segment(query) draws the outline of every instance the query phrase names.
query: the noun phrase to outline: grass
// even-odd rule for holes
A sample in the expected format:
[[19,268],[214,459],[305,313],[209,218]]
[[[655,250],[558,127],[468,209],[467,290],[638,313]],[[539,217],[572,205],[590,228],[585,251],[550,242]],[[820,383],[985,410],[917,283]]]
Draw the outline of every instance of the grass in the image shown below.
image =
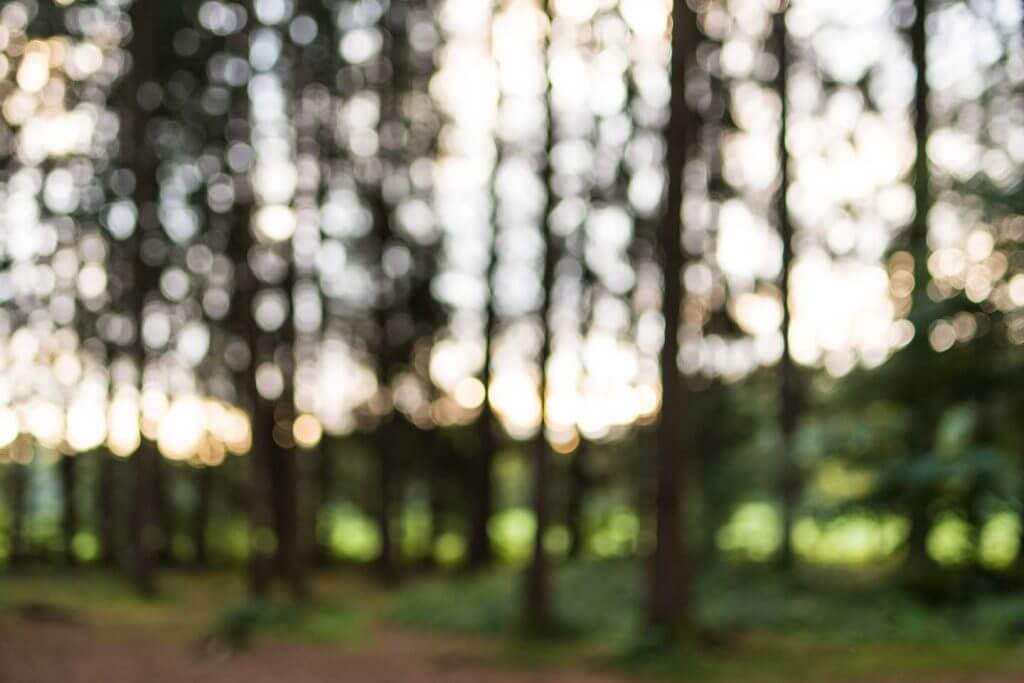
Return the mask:
[[247,600],[239,605],[227,608],[216,617],[205,638],[209,642],[214,642],[235,650],[248,648],[258,641],[285,641],[335,645],[342,643],[358,642],[365,634],[365,615],[359,610],[331,604],[299,604],[287,601],[259,600]]
[[124,579],[85,570],[71,574],[55,570],[9,575],[0,580],[0,613],[36,605],[64,611],[91,624],[157,627],[192,640],[206,638],[234,649],[269,641],[294,641],[359,648],[380,627],[465,635],[465,657],[496,668],[578,668],[581,663],[638,677],[713,683],[795,681],[833,681],[924,680],[936,676],[1024,673],[1024,596],[996,595],[957,607],[931,608],[879,583],[807,576],[802,583],[787,582],[772,574],[723,568],[702,576],[694,591],[699,633],[715,636],[706,642],[680,641],[669,646],[644,640],[642,626],[643,578],[637,566],[626,562],[588,562],[564,566],[555,573],[554,614],[564,629],[557,638],[526,639],[517,631],[520,575],[512,571],[414,580],[394,592],[385,592],[350,575],[319,575],[313,585],[314,601],[301,605],[277,596],[262,602],[247,601],[243,576],[224,574],[166,574],[161,581],[160,598],[138,598]]
[[211,617],[223,600],[242,599],[245,593],[244,583],[236,576],[214,573],[200,577],[182,573],[165,575],[161,578],[159,595],[151,598],[140,596],[124,578],[105,572],[84,569],[72,573],[53,569],[33,570],[29,573],[19,573],[6,576],[0,586],[0,607],[17,608],[32,605],[46,606],[80,616],[98,624],[166,624],[178,626],[198,625]]
[[701,577],[694,590],[698,629],[702,640],[665,644],[645,641],[642,617],[644,581],[634,563],[609,562],[566,565],[556,574],[555,616],[577,636],[570,644],[536,643],[516,636],[518,575],[506,572],[454,580],[427,580],[406,588],[394,600],[387,616],[402,627],[438,632],[505,636],[496,659],[503,665],[559,665],[585,658],[596,665],[631,674],[681,680],[720,681],[792,681],[795,670],[800,672],[799,680],[866,680],[896,676],[913,680],[935,674],[1024,673],[1024,597],[996,596],[958,607],[932,608],[880,583],[859,581],[857,577],[806,577],[803,583],[787,581],[770,573],[722,568]]

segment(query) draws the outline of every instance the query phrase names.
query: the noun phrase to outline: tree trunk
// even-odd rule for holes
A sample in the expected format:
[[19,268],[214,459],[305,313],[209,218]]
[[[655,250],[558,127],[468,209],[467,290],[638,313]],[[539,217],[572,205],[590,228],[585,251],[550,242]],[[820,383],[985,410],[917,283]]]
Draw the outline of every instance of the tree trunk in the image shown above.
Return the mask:
[[[183,18],[179,7],[171,3],[148,3],[137,0],[130,7],[132,39],[129,47],[133,72],[120,92],[123,121],[123,148],[130,153],[128,160],[136,181],[134,199],[139,214],[138,225],[132,238],[136,253],[131,306],[137,325],[133,348],[133,353],[141,384],[147,360],[147,352],[141,333],[145,315],[146,295],[159,289],[160,267],[143,256],[148,240],[161,240],[161,230],[158,215],[159,190],[157,176],[157,158],[149,136],[153,113],[142,108],[137,97],[139,86],[149,82],[160,83],[170,43],[162,38],[173,31]],[[134,489],[132,542],[134,546],[133,573],[138,588],[145,595],[154,595],[157,589],[155,575],[155,552],[160,541],[154,487],[159,455],[155,445],[144,439],[133,458],[135,479]]]
[[144,596],[153,596],[157,594],[156,571],[157,551],[160,544],[160,528],[157,520],[156,497],[154,489],[155,471],[159,454],[153,444],[144,441],[133,457],[135,479],[134,486],[133,517],[133,546],[134,552],[133,573],[137,588]]
[[394,433],[395,425],[394,420],[378,425],[374,436],[378,466],[377,476],[378,496],[376,514],[380,545],[376,565],[377,578],[386,583],[392,583],[398,580],[398,565],[394,529],[396,491],[398,486],[394,447]]
[[[930,127],[928,69],[926,24],[929,5],[928,0],[915,0],[915,18],[910,30],[912,57],[916,71],[913,109],[916,150],[913,173],[913,183],[916,211],[909,235],[909,246],[914,259],[914,290],[912,296],[912,310],[919,310],[922,305],[927,305],[927,285],[929,278],[927,259],[928,215],[932,206],[931,181],[927,150]],[[916,491],[910,498],[911,506],[908,545],[911,574],[917,574],[931,565],[927,549],[927,540],[930,524],[927,507],[928,497]],[[910,444],[913,458],[927,457],[932,448],[934,426],[924,404],[912,407]],[[928,321],[921,319],[915,323],[914,345],[930,356],[928,344]]]
[[[493,485],[492,472],[495,447],[495,422],[494,415],[487,396],[476,424],[479,448],[470,464],[470,486],[469,497],[471,512],[466,566],[473,570],[479,570],[489,565],[493,560],[493,549],[489,532],[489,524],[493,509]],[[489,362],[485,362],[484,381],[489,382]],[[487,352],[489,356],[489,342]]]
[[794,258],[794,242],[793,227],[788,206],[790,179],[789,153],[786,144],[788,129],[788,36],[786,26],[786,9],[782,8],[774,17],[773,31],[778,61],[776,88],[781,102],[779,135],[776,149],[779,157],[780,179],[775,204],[777,223],[782,246],[782,262],[779,283],[783,314],[781,328],[783,351],[779,366],[778,421],[782,444],[781,475],[779,481],[779,497],[782,505],[779,563],[781,569],[788,572],[794,559],[791,535],[800,491],[800,480],[794,453],[796,428],[800,413],[800,389],[798,372],[792,357],[790,342],[791,321],[790,294],[790,279]]
[[78,529],[78,517],[75,496],[77,488],[76,483],[76,469],[75,464],[77,456],[63,456],[59,462],[62,497],[62,529],[64,562],[70,566],[76,565],[76,558],[74,550],[74,539]]
[[[549,565],[544,544],[548,524],[549,508],[548,500],[550,451],[546,431],[547,365],[551,350],[551,336],[549,328],[550,309],[555,276],[555,247],[550,221],[557,202],[553,186],[553,170],[551,158],[556,136],[555,115],[549,78],[545,96],[547,123],[542,175],[546,194],[546,203],[539,227],[543,242],[542,300],[538,316],[542,342],[537,361],[539,368],[539,423],[532,447],[532,507],[535,519],[535,531],[530,563],[526,572],[525,599],[525,625],[528,631],[539,632],[551,626]],[[544,43],[544,63],[550,62],[551,36],[549,31]],[[552,5],[548,0],[546,10],[548,16],[552,17]]]
[[431,431],[422,432],[426,453],[434,452],[429,463],[429,503],[431,526],[431,536],[428,551],[423,559],[426,566],[433,566],[435,562],[435,550],[444,531],[444,520],[446,513],[445,480],[445,465],[453,455],[451,447],[439,428]]
[[96,453],[99,467],[96,505],[97,525],[99,548],[98,558],[100,563],[108,567],[113,567],[117,565],[117,558],[115,494],[118,488],[115,479],[116,474],[114,456],[104,449],[99,449]]
[[298,470],[295,450],[275,443],[271,451],[272,491],[275,515],[275,526],[277,538],[277,552],[275,558],[278,573],[288,584],[296,598],[303,599],[307,596],[307,589],[300,542],[298,487]]
[[11,479],[10,483],[11,495],[10,499],[9,552],[9,557],[8,561],[11,566],[16,566],[24,560],[27,554],[25,531],[27,513],[28,491],[28,465],[12,464],[9,469]]
[[313,545],[316,563],[322,566],[329,564],[332,558],[329,539],[329,533],[321,533],[321,521],[332,500],[335,468],[334,464],[335,452],[338,442],[336,438],[325,437],[319,450],[319,457],[317,471],[317,501],[312,521],[313,527],[312,531]]
[[157,523],[160,529],[159,538],[158,554],[159,564],[163,566],[169,566],[175,563],[172,545],[175,529],[175,523],[172,504],[168,491],[168,478],[170,474],[166,463],[161,457],[155,461],[154,470],[154,491],[156,506]]
[[210,564],[207,550],[208,542],[208,532],[214,487],[215,468],[203,466],[195,472],[196,483],[197,503],[193,521],[192,537],[194,552],[193,560],[196,567],[206,567]]
[[692,65],[698,37],[697,18],[686,2],[679,0],[673,6],[670,115],[665,135],[668,166],[668,183],[666,203],[658,237],[664,287],[662,306],[665,330],[660,362],[662,389],[661,415],[657,425],[655,518],[656,522],[656,544],[651,564],[652,572],[649,611],[650,624],[660,629],[674,630],[689,621],[689,569],[685,545],[682,541],[685,482],[681,480],[687,469],[683,429],[687,414],[687,393],[678,364],[681,311],[684,295],[681,277],[684,261],[681,243],[684,170],[687,159],[689,142],[695,134],[698,120],[686,101],[687,70]]
[[274,423],[272,409],[254,392],[255,406],[253,413],[253,441],[250,456],[251,475],[249,495],[251,538],[250,549],[249,593],[255,597],[263,597],[268,593],[273,573],[272,561],[275,543],[280,541],[274,538],[274,514],[271,506],[273,430]]
[[589,443],[581,437],[578,448],[570,457],[570,481],[569,496],[567,508],[567,526],[570,536],[569,557],[576,560],[583,555],[586,547],[586,538],[585,505],[590,485],[590,478],[586,465],[589,448]]

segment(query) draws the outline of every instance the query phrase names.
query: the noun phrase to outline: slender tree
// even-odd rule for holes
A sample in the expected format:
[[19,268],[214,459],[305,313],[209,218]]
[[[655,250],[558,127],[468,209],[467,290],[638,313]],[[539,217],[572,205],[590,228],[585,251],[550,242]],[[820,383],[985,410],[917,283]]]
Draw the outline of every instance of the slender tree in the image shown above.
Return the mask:
[[[498,443],[497,422],[494,413],[490,388],[493,380],[492,359],[498,327],[497,313],[495,309],[494,280],[498,260],[496,230],[494,228],[489,251],[489,261],[486,273],[487,301],[485,312],[483,362],[481,380],[485,388],[485,397],[475,425],[478,447],[470,468],[471,493],[470,498],[471,512],[469,521],[470,527],[468,537],[467,564],[470,569],[480,569],[493,561],[493,549],[489,531],[489,525],[493,511],[493,463]],[[492,227],[497,225],[497,199],[493,197]],[[500,163],[500,156],[495,161],[495,170]],[[500,149],[500,140],[496,140],[496,146]],[[494,178],[492,173],[492,188]]]
[[[27,464],[16,462],[8,467],[9,503],[9,542],[8,561],[10,565],[16,566],[22,562],[27,554],[26,539],[26,524],[29,487],[29,474]],[[16,443],[16,447],[23,447],[24,443]],[[21,442],[26,437],[18,437]]]
[[780,113],[777,152],[779,167],[779,184],[775,200],[776,221],[782,245],[782,254],[779,287],[783,313],[781,327],[783,350],[779,365],[779,387],[777,416],[782,440],[782,457],[779,490],[782,506],[779,562],[782,569],[789,569],[793,561],[793,551],[791,535],[799,493],[800,482],[794,452],[797,423],[800,413],[801,396],[798,371],[792,356],[790,335],[792,319],[790,296],[790,281],[794,257],[794,242],[793,227],[788,205],[790,182],[790,161],[787,147],[788,121],[788,35],[786,25],[788,0],[783,4],[773,18],[773,37],[778,64],[775,84],[780,103]]
[[78,529],[78,519],[76,499],[77,489],[77,456],[64,456],[59,462],[62,499],[62,527],[64,560],[69,565],[77,564],[74,549],[74,539]]
[[687,463],[682,427],[686,419],[687,391],[678,365],[681,316],[684,294],[681,276],[684,260],[681,239],[684,196],[684,171],[688,156],[688,150],[700,121],[687,100],[687,71],[692,68],[699,33],[696,14],[686,1],[678,0],[673,4],[672,17],[671,95],[669,119],[664,133],[667,152],[667,196],[658,236],[659,258],[664,281],[662,305],[664,324],[664,339],[660,361],[661,366],[662,402],[656,437],[656,544],[652,559],[649,619],[653,627],[672,630],[685,624],[689,614],[689,568],[683,534],[683,509]]
[[[911,318],[915,325],[915,333],[910,350],[916,358],[927,359],[932,356],[928,344],[928,327],[931,321],[925,313],[928,306],[928,218],[933,202],[931,187],[931,173],[927,151],[930,128],[927,35],[929,0],[914,0],[915,15],[910,30],[911,53],[915,71],[913,107],[914,138],[916,147],[912,179],[915,204],[915,213],[907,238],[913,259],[914,290],[912,294]],[[916,488],[910,495],[910,528],[908,539],[910,569],[912,576],[924,571],[931,563],[927,548],[927,541],[930,525],[928,507],[929,501],[925,491]],[[930,398],[925,396],[925,401],[913,407],[910,420],[908,445],[911,451],[911,457],[918,460],[929,456],[933,447],[935,411],[928,406]]]
[[[553,187],[553,167],[551,158],[556,136],[555,110],[552,104],[551,81],[547,78],[545,97],[547,116],[544,157],[541,161],[541,175],[546,194],[546,201],[539,227],[543,241],[541,295],[538,322],[540,327],[541,345],[537,359],[538,369],[539,424],[532,446],[532,507],[535,519],[535,530],[530,562],[525,576],[525,626],[530,631],[541,631],[551,626],[549,564],[545,547],[545,539],[549,515],[550,447],[547,440],[546,423],[548,380],[548,362],[551,351],[551,335],[549,322],[555,276],[556,256],[555,242],[550,223],[557,201]],[[551,1],[546,1],[545,10],[549,25],[543,45],[545,66],[550,58],[554,15]]]
[[[132,37],[130,42],[131,74],[122,87],[124,148],[129,151],[135,188],[134,199],[139,215],[137,228],[133,237],[136,256],[131,308],[137,322],[133,352],[140,388],[148,356],[142,331],[149,292],[158,291],[159,270],[154,248],[159,242],[157,159],[151,138],[153,114],[159,106],[162,64],[166,64],[167,41],[160,40],[160,33],[177,24],[178,14],[175,7],[160,5],[160,12],[141,0],[135,0],[130,7]],[[133,575],[138,588],[144,595],[156,594],[156,551],[159,544],[156,480],[159,455],[154,443],[143,437],[134,456],[134,489],[132,538],[133,556]]]

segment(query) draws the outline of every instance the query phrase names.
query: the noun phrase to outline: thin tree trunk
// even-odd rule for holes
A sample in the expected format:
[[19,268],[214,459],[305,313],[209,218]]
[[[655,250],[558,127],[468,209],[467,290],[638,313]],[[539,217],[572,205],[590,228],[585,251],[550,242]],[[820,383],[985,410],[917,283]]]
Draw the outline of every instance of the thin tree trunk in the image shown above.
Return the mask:
[[778,60],[776,87],[780,100],[780,120],[777,150],[779,159],[780,179],[775,205],[779,234],[782,244],[782,262],[779,284],[783,315],[781,328],[783,351],[779,367],[778,421],[782,440],[782,458],[779,490],[782,507],[779,564],[781,569],[790,570],[794,558],[791,534],[800,491],[800,481],[794,452],[796,427],[800,412],[800,389],[798,372],[792,357],[790,335],[792,318],[790,304],[790,279],[794,258],[794,242],[793,227],[787,201],[790,185],[790,164],[786,141],[788,130],[788,72],[789,64],[786,22],[787,13],[785,7],[774,16],[773,32]]
[[422,436],[427,453],[434,452],[429,463],[429,502],[431,525],[431,536],[429,548],[423,563],[428,566],[434,566],[435,550],[444,531],[444,519],[446,514],[445,479],[445,464],[453,454],[449,444],[439,428],[431,431],[423,431]]
[[65,563],[71,566],[77,563],[74,549],[74,539],[78,529],[78,517],[75,496],[77,488],[76,483],[76,470],[75,463],[78,456],[63,456],[59,462],[62,497],[62,523],[63,551]]
[[[142,110],[136,96],[139,86],[148,82],[160,83],[161,49],[166,49],[167,41],[160,38],[168,29],[169,16],[156,10],[156,5],[137,0],[131,4],[130,13],[133,36],[131,42],[132,75],[122,92],[126,139],[125,148],[131,151],[131,166],[136,177],[135,202],[139,211],[139,224],[132,238],[137,251],[135,262],[136,278],[133,284],[133,309],[138,331],[135,336],[134,354],[141,381],[146,364],[147,352],[140,332],[145,318],[146,293],[158,289],[159,271],[142,256],[147,239],[156,239],[159,226],[157,213],[158,185],[156,174],[157,159],[149,138],[150,113]],[[144,440],[133,457],[135,471],[132,538],[134,549],[133,573],[138,589],[145,595],[153,595],[157,592],[154,552],[159,541],[156,520],[155,488],[154,484],[159,455],[154,444]],[[160,8],[174,10],[173,6],[160,4]]]
[[143,595],[152,596],[157,594],[156,564],[160,530],[156,520],[156,504],[154,487],[155,469],[159,455],[154,445],[144,441],[133,457],[135,480],[134,484],[133,529],[133,545],[134,551],[133,574],[138,589]]
[[[551,625],[549,564],[544,544],[549,514],[549,471],[550,449],[547,439],[546,424],[547,363],[551,352],[551,338],[549,322],[552,294],[555,276],[555,248],[550,222],[556,203],[553,185],[553,169],[551,159],[556,134],[555,115],[551,94],[550,78],[547,84],[545,97],[547,114],[547,125],[542,175],[547,198],[539,227],[543,242],[542,298],[538,318],[541,331],[541,347],[537,359],[539,374],[539,423],[532,447],[532,507],[535,519],[535,531],[530,563],[526,572],[525,597],[525,625],[528,630],[536,632],[543,631]],[[551,34],[549,29],[544,45],[545,64],[550,58]],[[550,0],[546,4],[547,16],[553,16]]]
[[197,503],[193,521],[192,537],[194,552],[194,564],[199,567],[207,567],[209,563],[208,548],[208,532],[214,488],[215,468],[204,466],[195,472],[196,483]]
[[27,554],[25,530],[27,513],[28,491],[28,469],[26,465],[18,464],[12,464],[10,468],[11,483],[9,542],[9,565],[15,566],[23,562]]
[[586,547],[586,541],[585,504],[590,486],[590,479],[586,463],[588,456],[589,444],[582,436],[576,450],[570,457],[570,481],[569,496],[567,508],[567,525],[570,536],[570,542],[568,554],[570,558],[577,559],[583,555]]
[[377,478],[378,494],[376,513],[380,545],[376,563],[376,570],[379,579],[387,583],[395,582],[398,578],[397,554],[394,537],[394,507],[397,484],[394,447],[394,421],[379,425],[375,433],[375,442],[378,465]]
[[321,521],[332,500],[335,466],[334,460],[335,452],[338,442],[336,438],[326,437],[320,447],[317,474],[317,497],[316,508],[313,518],[313,538],[316,563],[322,566],[330,563],[332,558],[329,540],[329,534],[321,533]]
[[172,550],[175,523],[171,500],[168,494],[168,484],[167,480],[170,474],[166,464],[161,457],[154,462],[154,494],[156,503],[156,519],[159,529],[157,554],[160,565],[165,566],[173,565],[175,561]]
[[277,534],[277,553],[275,558],[279,575],[287,582],[296,598],[304,599],[307,595],[307,589],[299,536],[298,493],[298,472],[295,450],[275,443],[271,453],[273,478],[271,483],[275,512],[275,526]]
[[99,449],[96,453],[99,468],[96,507],[97,523],[99,543],[99,559],[100,563],[109,567],[116,566],[117,561],[115,497],[117,488],[115,480],[116,474],[114,456],[104,449]]
[[[912,57],[916,71],[913,109],[916,150],[913,174],[913,183],[916,211],[909,238],[909,246],[914,258],[914,287],[912,306],[915,311],[927,303],[927,284],[929,280],[927,265],[928,215],[932,206],[930,169],[927,154],[927,146],[930,128],[930,116],[929,109],[930,87],[927,80],[928,61],[926,24],[929,6],[928,0],[915,0],[915,18],[910,31]],[[924,570],[931,564],[927,549],[927,540],[930,524],[930,517],[927,509],[928,497],[918,492],[911,496],[910,523],[911,527],[908,537],[909,560],[912,575]],[[914,458],[926,458],[932,447],[932,434],[934,427],[923,405],[913,407],[910,444]],[[927,321],[916,322],[917,328],[914,338],[917,347],[928,354]]]
[[273,412],[254,390],[255,407],[253,413],[253,441],[250,457],[251,470],[249,496],[251,535],[249,583],[250,594],[255,597],[263,597],[268,593],[273,573],[272,560],[274,549],[269,540],[274,537],[273,512],[271,506],[272,469],[271,463],[273,444]]
[[[493,550],[489,530],[489,524],[493,509],[493,485],[492,472],[495,447],[495,419],[488,395],[476,423],[476,428],[479,446],[477,452],[470,465],[471,483],[469,498],[471,509],[467,564],[468,569],[477,570],[487,566],[493,561]],[[490,373],[490,360],[486,361],[483,375],[485,383],[489,383]],[[489,341],[485,352],[489,357],[490,347]]]
[[[498,198],[492,194],[491,226],[492,230],[488,266],[486,272],[487,300],[484,335],[484,364],[480,374],[485,392],[480,414],[475,424],[478,444],[477,456],[470,465],[470,490],[471,511],[467,558],[467,568],[478,570],[492,563],[495,556],[489,532],[489,525],[493,512],[494,501],[492,468],[498,443],[497,432],[498,426],[491,399],[492,367],[492,358],[498,326],[498,317],[494,290],[498,259],[497,249],[498,225]],[[497,171],[501,162],[501,141],[499,136],[495,135],[496,156],[490,182],[493,189]]]
[[667,197],[658,238],[664,285],[662,306],[665,329],[660,361],[662,392],[661,415],[657,425],[655,514],[656,520],[656,545],[652,559],[649,620],[656,628],[674,630],[689,621],[689,569],[685,544],[682,540],[686,465],[687,458],[682,430],[687,414],[687,393],[678,364],[681,309],[684,298],[681,276],[684,260],[681,244],[684,170],[687,159],[689,142],[695,134],[698,120],[686,101],[687,69],[691,66],[698,37],[697,18],[686,2],[679,0],[673,6],[670,118],[665,133],[668,167]]

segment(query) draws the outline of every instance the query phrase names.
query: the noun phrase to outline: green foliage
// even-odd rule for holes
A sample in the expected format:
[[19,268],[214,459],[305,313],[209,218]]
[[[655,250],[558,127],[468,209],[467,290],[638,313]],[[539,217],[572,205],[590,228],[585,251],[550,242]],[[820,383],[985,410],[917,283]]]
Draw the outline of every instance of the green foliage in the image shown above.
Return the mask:
[[255,599],[227,609],[216,616],[205,638],[207,643],[221,645],[233,650],[248,648],[261,639],[329,643],[333,644],[353,641],[363,634],[364,621],[361,614],[355,610],[323,604],[305,604]]

